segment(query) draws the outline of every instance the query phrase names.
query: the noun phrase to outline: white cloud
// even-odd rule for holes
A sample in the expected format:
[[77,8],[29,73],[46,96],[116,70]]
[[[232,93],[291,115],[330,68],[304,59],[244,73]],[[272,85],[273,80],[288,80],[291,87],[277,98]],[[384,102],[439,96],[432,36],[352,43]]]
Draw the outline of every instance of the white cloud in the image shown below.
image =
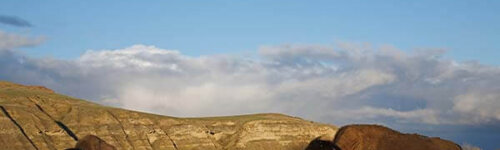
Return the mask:
[[45,38],[42,37],[32,38],[15,34],[7,33],[0,30],[0,50],[13,49],[13,48],[24,47],[29,47],[37,45],[45,41]]
[[371,119],[388,118],[386,117],[401,119],[396,121],[402,121],[403,123],[409,121],[417,122],[421,122],[429,124],[439,124],[441,123],[435,110],[429,109],[419,109],[407,111],[398,111],[391,108],[376,108],[368,106],[365,106],[358,109],[345,110],[341,112],[332,113],[334,117],[355,120],[357,121],[365,119]]
[[207,56],[193,57],[184,55],[178,51],[161,49],[153,46],[135,45],[124,49],[88,51],[76,60],[38,59],[24,56],[12,51],[0,52],[0,79],[24,83],[45,85],[63,93],[131,109],[161,113],[165,115],[184,116],[231,115],[243,113],[279,112],[332,123],[355,121],[384,121],[391,120],[401,123],[453,124],[481,124],[499,121],[498,102],[500,68],[476,63],[463,63],[441,58],[442,50],[424,50],[414,53],[407,53],[390,46],[374,48],[367,44],[363,45],[344,43],[338,48],[329,46],[309,45],[264,46],[259,51],[260,59],[247,59],[237,56]]
[[477,122],[493,120],[500,120],[500,93],[497,91],[488,92],[480,91],[478,92],[470,92],[460,95],[456,96],[456,101],[454,104],[453,110],[463,115],[462,122]]
[[107,66],[115,68],[132,68],[136,69],[147,68],[165,68],[175,70],[177,65],[174,63],[169,63],[168,61],[174,62],[181,58],[180,53],[176,51],[165,50],[159,49],[153,46],[135,45],[125,49],[121,50],[101,51],[94,51],[90,50],[84,53],[78,60],[79,63],[91,66],[92,67],[102,67]]
[[465,143],[467,144],[464,144],[461,146],[463,150],[480,150],[482,149],[478,147],[470,144]]

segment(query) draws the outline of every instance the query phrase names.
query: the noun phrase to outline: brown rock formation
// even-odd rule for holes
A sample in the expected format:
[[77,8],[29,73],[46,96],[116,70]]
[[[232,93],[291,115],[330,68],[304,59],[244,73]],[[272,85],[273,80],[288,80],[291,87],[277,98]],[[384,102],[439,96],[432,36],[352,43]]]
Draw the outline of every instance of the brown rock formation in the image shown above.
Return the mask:
[[461,150],[460,146],[452,142],[445,140],[437,138],[431,138],[415,134],[403,134],[399,132],[382,126],[376,125],[348,125],[340,128],[334,139],[334,144],[341,150],[410,150]]
[[301,150],[305,149],[309,142],[320,136],[332,139],[337,130],[335,126],[311,122],[299,118],[278,114],[262,114],[222,117],[196,118],[180,118],[150,114],[108,107],[58,94],[49,89],[33,86],[27,86],[0,81],[0,148],[7,149],[50,150],[72,148],[80,138],[84,140],[86,135],[95,135],[120,150],[135,149],[139,150],[160,149],[182,150],[197,149],[264,149]]

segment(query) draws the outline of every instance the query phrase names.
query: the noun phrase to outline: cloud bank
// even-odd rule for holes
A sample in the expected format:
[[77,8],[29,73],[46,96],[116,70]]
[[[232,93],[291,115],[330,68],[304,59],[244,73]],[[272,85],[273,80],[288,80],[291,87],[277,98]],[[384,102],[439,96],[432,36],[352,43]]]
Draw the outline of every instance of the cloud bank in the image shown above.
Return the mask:
[[[33,58],[25,56],[13,50],[0,51],[0,79],[22,83],[45,85],[62,93],[120,107],[175,116],[197,116],[230,115],[245,113],[276,112],[285,113],[325,122],[337,123],[356,122],[382,122],[438,124],[490,124],[500,122],[500,77],[500,67],[480,64],[476,62],[459,62],[443,58],[444,50],[432,49],[405,52],[389,46],[377,47],[348,43],[343,43],[335,47],[320,45],[285,45],[261,47],[258,51],[259,57],[251,59],[240,56],[215,55],[195,57],[184,55],[180,51],[163,49],[152,46],[135,45],[121,49],[109,50],[87,51],[75,60],[62,60],[50,58]],[[2,44],[8,49],[30,44]]]
[[10,16],[0,15],[0,23],[14,26],[21,27],[31,27],[32,25],[32,24],[25,20],[14,16]]
[[41,37],[34,38],[30,37],[28,37],[16,34],[7,33],[0,30],[0,50],[5,50],[23,47],[28,47],[35,46],[45,41],[45,38]]

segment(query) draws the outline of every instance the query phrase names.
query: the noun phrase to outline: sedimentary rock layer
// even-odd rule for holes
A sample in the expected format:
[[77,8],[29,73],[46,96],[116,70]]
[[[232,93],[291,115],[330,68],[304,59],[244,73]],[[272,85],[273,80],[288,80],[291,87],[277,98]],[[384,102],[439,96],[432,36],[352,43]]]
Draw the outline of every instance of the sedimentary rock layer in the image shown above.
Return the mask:
[[27,86],[5,82],[0,82],[0,106],[2,110],[0,114],[0,147],[8,149],[23,149],[46,150],[71,148],[75,146],[78,139],[88,135],[95,135],[117,149],[124,150],[132,149],[136,150],[163,149],[179,150],[194,149],[208,150],[213,149],[281,149],[285,150],[304,149],[313,140],[319,137],[331,140],[337,130],[335,126],[307,121],[299,118],[278,114],[261,114],[221,117],[197,118],[180,118],[150,114],[103,106],[86,101],[58,94],[47,88],[36,86]]

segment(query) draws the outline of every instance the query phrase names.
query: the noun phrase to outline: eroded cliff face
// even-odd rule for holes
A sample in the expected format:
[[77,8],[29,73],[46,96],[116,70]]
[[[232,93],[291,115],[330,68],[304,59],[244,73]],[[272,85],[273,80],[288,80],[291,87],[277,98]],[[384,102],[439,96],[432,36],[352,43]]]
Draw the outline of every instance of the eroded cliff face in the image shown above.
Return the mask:
[[108,107],[57,94],[46,88],[34,86],[27,86],[5,82],[0,82],[0,143],[0,147],[7,149],[36,149],[40,150],[51,149],[62,149],[74,147],[78,138],[88,135],[95,135],[120,150],[135,149],[170,149],[174,150],[197,149],[209,150],[214,149],[273,149],[294,150],[305,149],[310,142],[319,137],[332,140],[337,130],[335,126],[317,123],[279,114],[263,114],[221,117],[199,118],[180,118],[150,114]]

